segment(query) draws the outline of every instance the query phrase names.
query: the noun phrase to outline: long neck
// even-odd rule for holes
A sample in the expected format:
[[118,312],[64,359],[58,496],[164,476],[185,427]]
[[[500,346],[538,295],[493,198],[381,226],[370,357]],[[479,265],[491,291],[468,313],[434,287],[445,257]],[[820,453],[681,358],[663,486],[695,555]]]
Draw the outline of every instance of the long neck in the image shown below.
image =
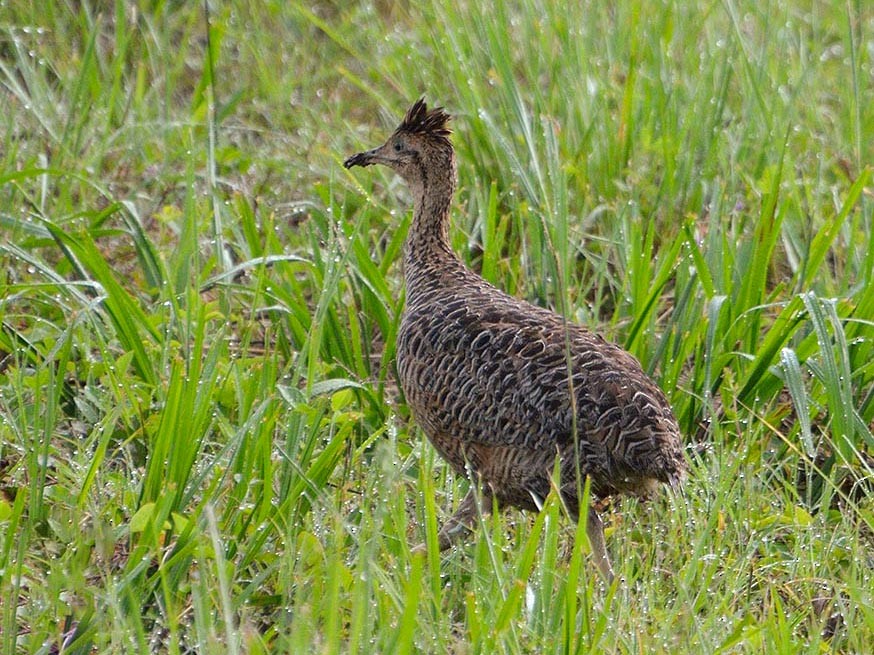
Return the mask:
[[448,266],[454,267],[460,263],[451,248],[449,237],[449,224],[450,208],[455,186],[454,162],[450,161],[448,166],[425,169],[420,184],[411,184],[414,201],[414,212],[413,221],[405,243],[404,252],[405,275],[408,287],[412,286],[419,278],[430,273],[439,273]]

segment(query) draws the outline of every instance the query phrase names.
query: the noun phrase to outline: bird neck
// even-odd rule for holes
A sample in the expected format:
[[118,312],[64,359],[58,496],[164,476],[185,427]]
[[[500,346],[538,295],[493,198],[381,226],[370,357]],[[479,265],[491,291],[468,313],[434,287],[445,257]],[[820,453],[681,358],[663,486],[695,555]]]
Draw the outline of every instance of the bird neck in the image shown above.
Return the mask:
[[421,184],[411,185],[414,199],[414,212],[412,224],[405,243],[404,252],[405,275],[409,288],[414,281],[411,277],[421,277],[424,272],[431,271],[438,273],[448,265],[460,262],[452,251],[449,236],[450,208],[455,186],[453,166],[447,170],[433,171],[423,179]]

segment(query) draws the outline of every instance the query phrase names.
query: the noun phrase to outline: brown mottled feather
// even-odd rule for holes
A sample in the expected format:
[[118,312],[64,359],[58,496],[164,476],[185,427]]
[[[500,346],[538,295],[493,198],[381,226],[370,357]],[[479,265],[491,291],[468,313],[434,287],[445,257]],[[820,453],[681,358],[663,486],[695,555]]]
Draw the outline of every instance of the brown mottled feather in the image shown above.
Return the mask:
[[[556,457],[560,460],[562,498],[575,518],[578,510],[578,473],[591,479],[594,493],[600,497],[619,492],[646,496],[661,482],[677,486],[686,472],[679,429],[667,399],[632,355],[555,313],[506,294],[464,266],[450,249],[448,235],[449,209],[455,182],[455,160],[447,123],[450,117],[440,108],[429,110],[421,99],[410,108],[400,126],[382,147],[348,158],[346,166],[382,163],[396,170],[409,184],[414,200],[414,219],[405,246],[404,260],[407,301],[398,336],[397,359],[400,382],[415,418],[442,457],[462,476],[473,470],[483,491],[503,504],[532,509],[549,493]],[[441,547],[446,547],[475,517],[475,505],[469,497],[441,532]],[[589,511],[589,533],[601,571],[609,580],[612,576],[598,516]]]

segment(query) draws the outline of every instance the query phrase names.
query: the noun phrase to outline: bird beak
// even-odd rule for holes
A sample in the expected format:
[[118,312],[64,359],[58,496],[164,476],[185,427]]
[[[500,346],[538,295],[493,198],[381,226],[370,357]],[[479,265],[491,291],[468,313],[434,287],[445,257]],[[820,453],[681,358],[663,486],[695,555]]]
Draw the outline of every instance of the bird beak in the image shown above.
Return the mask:
[[381,147],[369,151],[358,153],[346,159],[343,165],[348,169],[355,166],[360,166],[364,167],[381,162],[382,160],[380,153]]

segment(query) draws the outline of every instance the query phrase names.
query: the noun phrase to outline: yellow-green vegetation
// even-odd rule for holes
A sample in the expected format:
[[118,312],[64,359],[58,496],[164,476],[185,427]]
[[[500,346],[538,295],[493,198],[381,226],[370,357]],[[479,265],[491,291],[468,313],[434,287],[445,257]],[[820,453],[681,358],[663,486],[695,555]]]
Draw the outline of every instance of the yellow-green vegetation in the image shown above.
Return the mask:
[[[864,653],[874,641],[874,94],[874,9],[865,0],[514,2],[43,2],[0,2],[0,638],[3,653],[808,653]],[[342,169],[343,157],[381,142],[412,100],[421,95],[453,112],[460,181],[451,239],[462,259],[499,287],[582,322],[631,350],[668,393],[690,448],[691,475],[680,498],[617,502],[604,516],[618,582],[605,588],[589,560],[586,541],[552,498],[538,516],[513,511],[486,519],[471,538],[448,553],[410,554],[467,490],[423,441],[394,383],[394,338],[403,301],[399,256],[410,218],[405,187],[385,169],[363,175]]]

